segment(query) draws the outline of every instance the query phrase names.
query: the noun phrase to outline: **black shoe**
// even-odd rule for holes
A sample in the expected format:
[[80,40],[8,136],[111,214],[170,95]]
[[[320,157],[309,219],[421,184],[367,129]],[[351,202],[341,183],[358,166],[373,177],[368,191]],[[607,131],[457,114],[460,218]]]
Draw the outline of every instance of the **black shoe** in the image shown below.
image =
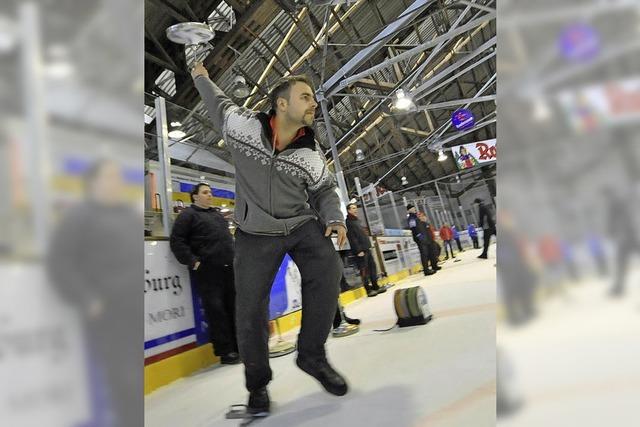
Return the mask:
[[432,270],[428,270],[425,272],[424,273],[425,276],[429,276],[434,274],[437,272]]
[[362,322],[361,321],[360,319],[355,319],[349,318],[345,313],[344,318],[345,322],[349,323],[348,324],[358,325]]
[[238,353],[236,352],[231,352],[220,357],[221,361],[220,363],[223,364],[229,365],[238,364],[240,361],[240,357]]
[[367,296],[370,297],[375,297],[378,293],[377,291],[373,290],[367,290]]
[[266,387],[260,389],[252,392],[250,392],[249,399],[247,407],[247,412],[254,416],[265,416],[269,415],[270,409],[270,401],[268,393]]
[[488,259],[488,256],[486,255],[480,254],[482,255],[480,255],[476,258],[484,259]]
[[327,392],[338,396],[342,396],[346,394],[348,390],[348,387],[344,378],[332,368],[326,360],[309,362],[299,358],[296,361],[297,366],[302,370],[318,380]]
[[378,287],[374,289],[377,294],[379,294],[387,292],[387,289],[385,288],[380,288]]
[[433,270],[438,271],[442,269],[443,268],[439,266],[435,266],[437,267]]

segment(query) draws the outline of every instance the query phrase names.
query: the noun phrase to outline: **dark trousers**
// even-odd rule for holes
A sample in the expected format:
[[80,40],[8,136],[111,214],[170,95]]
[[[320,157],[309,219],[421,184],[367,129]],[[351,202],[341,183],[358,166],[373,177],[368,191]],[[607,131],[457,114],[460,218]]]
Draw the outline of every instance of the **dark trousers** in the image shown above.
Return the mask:
[[374,290],[379,288],[377,281],[377,268],[374,260],[370,250],[364,250],[364,257],[356,256],[356,263],[363,281],[364,286],[367,291],[374,289]]
[[215,355],[220,356],[239,351],[236,339],[234,271],[232,266],[214,265],[208,264],[205,260],[196,271],[192,271],[195,279],[196,289],[202,303],[207,323],[210,340],[213,345]]
[[478,237],[476,236],[471,236],[472,242],[473,240],[473,245],[474,249],[478,249],[479,248],[479,244]]
[[461,242],[459,238],[455,239],[459,252],[462,252],[463,248],[462,247]]
[[640,252],[640,245],[632,243],[623,242],[617,247],[617,252],[615,266],[614,281],[610,291],[613,294],[620,295],[624,293],[625,289],[625,282],[627,277],[629,264],[634,253]]
[[437,249],[433,242],[427,242],[423,241],[418,243],[418,247],[420,252],[422,266],[425,273],[429,270],[429,263],[432,270],[435,271],[437,267],[437,260],[438,262],[437,253]]
[[483,256],[487,256],[490,243],[490,240],[492,235],[496,235],[496,229],[494,228],[488,228],[484,229],[484,238],[483,236],[484,243],[484,247],[483,251],[481,255]]
[[340,277],[342,273],[342,263],[329,238],[324,237],[324,228],[316,221],[310,221],[298,227],[288,236],[272,236],[254,235],[238,230],[236,232],[234,269],[236,278],[236,313],[238,340],[240,355],[245,367],[246,388],[251,392],[266,386],[272,378],[272,372],[269,365],[269,354],[268,343],[269,297],[273,281],[285,255],[289,254],[301,272],[302,308],[302,319],[300,332],[298,338],[298,358],[318,360],[326,358],[324,345],[330,331],[338,300]]
[[449,258],[449,252],[451,253],[451,257],[454,257],[452,244],[451,242],[453,241],[449,240],[444,240],[443,243],[446,257]]

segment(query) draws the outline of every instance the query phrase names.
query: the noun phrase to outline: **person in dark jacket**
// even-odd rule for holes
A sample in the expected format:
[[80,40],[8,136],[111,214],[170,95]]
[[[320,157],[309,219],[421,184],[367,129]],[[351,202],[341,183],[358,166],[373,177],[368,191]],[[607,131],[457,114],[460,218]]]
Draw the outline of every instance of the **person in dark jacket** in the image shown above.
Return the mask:
[[193,204],[180,213],[175,222],[170,236],[170,247],[177,260],[188,267],[190,271],[203,305],[208,326],[209,334],[215,355],[219,356],[222,364],[234,364],[240,361],[236,337],[235,316],[235,297],[233,263],[233,239],[229,230],[227,221],[217,208],[211,207],[212,196],[210,185],[200,182],[192,189],[190,196]]
[[371,245],[369,237],[365,234],[358,218],[358,210],[357,205],[352,203],[347,206],[348,215],[346,219],[347,231],[347,236],[353,255],[356,256],[356,262],[362,278],[368,297],[373,297],[380,293],[386,292],[386,289],[380,288],[377,282],[377,270],[375,262],[371,253]]
[[[434,274],[434,273],[441,268],[437,266],[437,259],[435,243],[429,229],[427,229],[426,216],[424,216],[422,221],[418,216],[416,208],[413,204],[407,205],[408,217],[408,226],[412,232],[413,238],[420,252],[422,267],[423,265],[423,273],[425,276]],[[430,263],[431,268],[428,267]]]
[[489,209],[484,204],[482,200],[478,198],[474,199],[474,203],[478,204],[479,214],[479,227],[483,229],[484,235],[483,239],[484,241],[484,248],[482,254],[477,257],[483,259],[488,259],[488,249],[490,244],[490,240],[492,235],[496,236],[496,227],[494,219]]

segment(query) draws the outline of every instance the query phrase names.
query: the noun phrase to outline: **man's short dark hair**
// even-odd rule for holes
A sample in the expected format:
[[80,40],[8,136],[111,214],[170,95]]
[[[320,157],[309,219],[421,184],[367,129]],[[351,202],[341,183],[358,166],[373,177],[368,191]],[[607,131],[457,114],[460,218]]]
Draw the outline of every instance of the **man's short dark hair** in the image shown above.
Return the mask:
[[307,84],[313,91],[314,87],[312,82],[308,76],[304,75],[292,75],[280,78],[275,84],[269,94],[269,99],[271,103],[271,107],[275,112],[277,109],[277,99],[282,97],[283,98],[289,99],[290,90],[294,83],[299,82]]
[[194,186],[190,193],[190,198],[192,203],[195,203],[194,196],[198,194],[201,187],[206,186],[210,188],[211,188],[209,184],[205,183],[198,183],[198,184]]
[[357,208],[357,204],[355,203],[349,203],[347,206],[347,210],[349,210],[352,206]]

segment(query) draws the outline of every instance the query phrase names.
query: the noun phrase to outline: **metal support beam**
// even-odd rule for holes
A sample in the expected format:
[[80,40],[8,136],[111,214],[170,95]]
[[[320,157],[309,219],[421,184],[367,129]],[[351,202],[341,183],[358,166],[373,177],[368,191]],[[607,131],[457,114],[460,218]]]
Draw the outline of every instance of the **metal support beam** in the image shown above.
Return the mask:
[[339,158],[334,134],[328,109],[327,100],[324,96],[321,96],[319,100],[325,124],[325,128],[327,132],[327,138],[330,145],[334,162],[334,165],[337,182],[341,195],[342,202],[346,205],[349,201],[348,192]]
[[424,53],[425,50],[438,45],[427,61],[423,64],[423,68],[432,58],[437,53],[444,43],[461,34],[466,32],[475,27],[495,18],[495,13],[484,16],[468,23],[458,28],[453,28],[448,32],[416,47],[384,61],[384,62],[352,76],[341,80],[337,85],[337,87],[330,95],[337,90],[341,89],[358,80],[390,66],[398,62],[409,59],[414,56]]
[[162,97],[156,97],[155,102],[157,141],[159,169],[160,174],[159,178],[164,236],[170,236],[171,229],[169,209],[172,198],[171,173],[170,168],[170,159],[168,151],[168,125],[165,99]]
[[[418,111],[418,112],[437,109],[450,107],[454,106],[474,103],[491,101],[496,99],[496,95],[488,95],[475,98],[460,99],[438,103],[435,103],[417,107],[413,112]],[[396,112],[394,115],[398,115]]]
[[29,223],[33,228],[33,236],[20,236],[20,241],[32,242],[32,246],[27,245],[22,250],[32,256],[41,257],[46,253],[48,242],[50,206],[50,192],[48,187],[50,175],[49,160],[49,147],[47,135],[47,118],[45,102],[46,98],[42,62],[42,46],[41,33],[42,23],[40,19],[39,6],[33,2],[24,2],[19,8],[20,29],[22,45],[20,50],[25,112],[26,136],[24,140],[23,164],[24,172],[28,172],[27,185],[32,196],[37,195],[37,204],[34,198],[29,207]]
[[409,93],[413,96],[415,96],[426,90],[435,83],[437,82],[454,70],[459,68],[475,58],[496,44],[497,40],[497,36],[495,36],[483,44],[471,54],[464,57],[431,78]]
[[415,19],[426,7],[435,0],[417,0],[402,13],[399,18],[390,24],[371,41],[370,46],[362,50],[323,84],[322,89],[326,96],[330,96],[338,90],[338,83],[343,79],[348,76],[377,52],[397,33],[398,29]]

